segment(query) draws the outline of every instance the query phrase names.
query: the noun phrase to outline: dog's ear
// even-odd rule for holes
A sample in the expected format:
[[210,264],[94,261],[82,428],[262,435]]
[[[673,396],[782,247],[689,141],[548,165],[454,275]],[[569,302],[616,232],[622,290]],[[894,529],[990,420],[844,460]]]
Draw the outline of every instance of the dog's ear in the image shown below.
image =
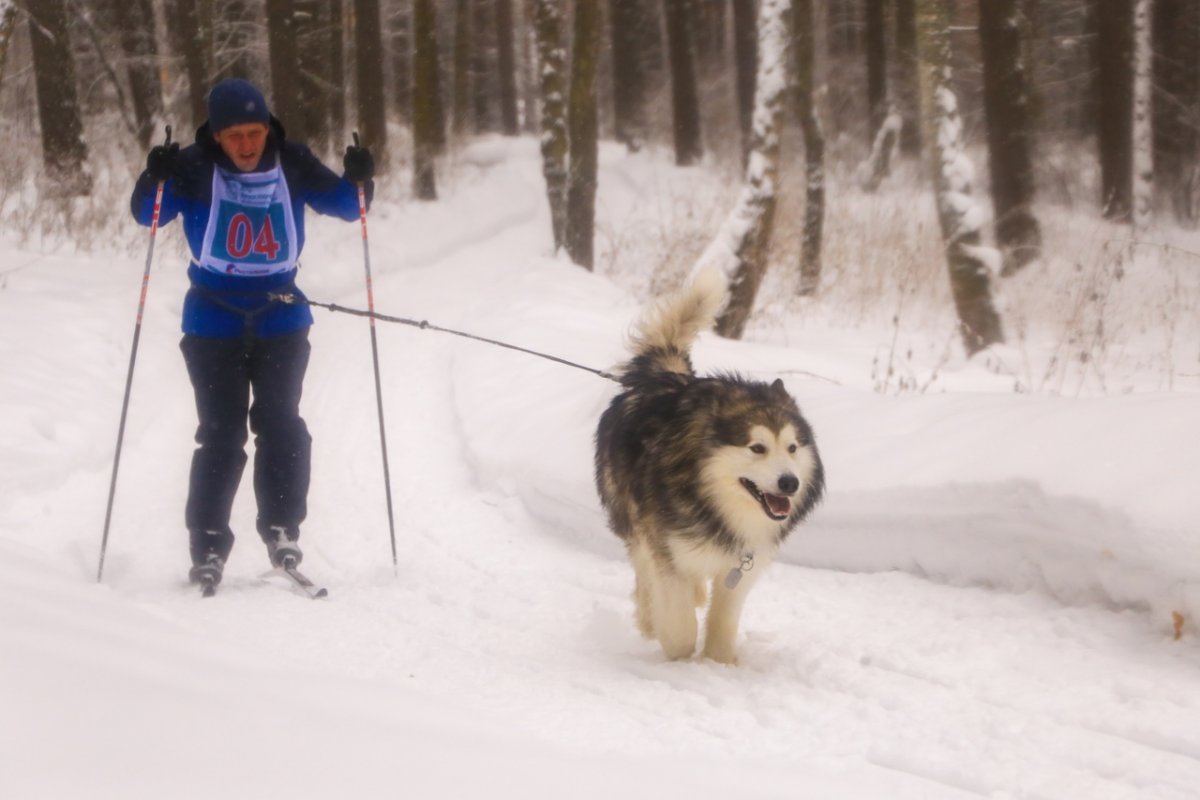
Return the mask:
[[771,385],[771,391],[780,397],[790,398],[782,379],[777,378]]

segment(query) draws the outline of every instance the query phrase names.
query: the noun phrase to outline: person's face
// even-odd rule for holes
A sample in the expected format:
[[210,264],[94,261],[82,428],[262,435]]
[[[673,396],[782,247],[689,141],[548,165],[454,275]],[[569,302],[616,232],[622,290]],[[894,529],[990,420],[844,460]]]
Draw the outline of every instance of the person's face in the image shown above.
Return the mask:
[[215,139],[223,151],[240,171],[249,172],[255,169],[261,158],[266,145],[268,130],[267,125],[262,123],[245,123],[231,126],[213,134]]

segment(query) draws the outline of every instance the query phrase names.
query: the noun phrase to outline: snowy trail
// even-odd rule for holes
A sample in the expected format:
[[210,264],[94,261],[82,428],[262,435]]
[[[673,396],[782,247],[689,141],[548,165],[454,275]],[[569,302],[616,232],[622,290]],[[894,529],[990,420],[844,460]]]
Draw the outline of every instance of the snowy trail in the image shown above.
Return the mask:
[[[632,626],[632,575],[619,542],[606,530],[591,484],[591,431],[614,386],[595,376],[488,346],[400,326],[378,326],[400,559],[393,575],[384,507],[367,322],[319,311],[303,410],[314,433],[314,488],[304,537],[306,570],[332,590],[328,601],[310,601],[258,579],[267,562],[253,532],[249,481],[234,508],[240,534],[220,595],[204,602],[183,582],[187,557],[180,522],[193,422],[188,385],[175,348],[181,276],[156,268],[105,584],[92,584],[123,365],[128,300],[111,277],[131,266],[55,257],[36,272],[13,275],[0,298],[0,349],[15,368],[0,397],[14,454],[0,461],[5,490],[0,516],[0,767],[16,797],[211,797],[210,782],[226,796],[607,797],[1051,798],[1195,798],[1200,778],[1200,648],[1193,634],[1172,642],[1164,612],[1200,608],[1194,543],[1174,514],[1106,504],[1107,476],[1058,473],[1008,456],[981,463],[920,437],[971,414],[1036,426],[1047,453],[1076,408],[1009,397],[880,399],[864,387],[788,378],[817,429],[831,473],[831,497],[758,585],[746,609],[739,667],[667,662]],[[382,312],[423,317],[604,368],[617,361],[636,303],[606,279],[545,257],[545,222],[536,181],[515,180],[512,165],[480,156],[480,189],[449,196],[443,206],[381,210],[375,302]],[[356,237],[322,222],[304,285],[313,298],[351,304],[362,278]],[[824,353],[705,340],[696,352],[701,368],[802,369],[821,363]],[[1155,409],[1179,426],[1199,431],[1193,397],[1162,397]],[[961,446],[1003,455],[1012,429],[1003,425]],[[1184,485],[1195,455],[1173,454],[1171,463],[1161,497]],[[219,765],[189,784],[198,751]],[[405,245],[426,225],[435,230],[425,250]],[[490,215],[478,196],[510,198]],[[1137,433],[1113,429],[1111,447]],[[429,215],[461,219],[450,229]],[[531,161],[524,144],[509,155]]]

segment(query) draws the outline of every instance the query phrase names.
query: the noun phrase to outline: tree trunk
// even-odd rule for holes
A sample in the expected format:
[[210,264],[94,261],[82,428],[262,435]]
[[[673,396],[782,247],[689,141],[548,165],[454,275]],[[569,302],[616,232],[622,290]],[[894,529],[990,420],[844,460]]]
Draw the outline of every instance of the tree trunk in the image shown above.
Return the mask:
[[152,140],[156,121],[162,112],[162,92],[157,70],[158,50],[154,29],[153,11],[148,0],[119,0],[113,4],[120,39],[127,63],[127,72],[138,140],[143,149],[148,148]]
[[1151,115],[1152,45],[1151,22],[1154,4],[1152,0],[1136,0],[1134,12],[1134,65],[1132,150],[1133,174],[1132,179],[1133,223],[1135,231],[1144,231],[1149,225],[1153,210],[1153,133],[1151,127]]
[[281,120],[291,137],[299,141],[304,141],[308,134],[298,108],[298,67],[296,41],[297,33],[293,0],[266,0],[266,13],[269,57],[271,77],[271,109],[274,115]]
[[802,128],[805,148],[805,204],[801,245],[799,294],[803,296],[815,295],[819,289],[821,270],[821,256],[825,210],[824,139],[816,109],[813,90],[815,59],[815,27],[813,13],[813,0],[796,0],[793,16],[793,42],[797,72],[795,84],[796,108]]
[[1023,61],[1027,50],[1023,41],[1029,30],[1029,22],[1022,13],[1023,0],[979,0],[979,29],[983,71],[983,90],[996,240],[1003,257],[1003,275],[1012,275],[1041,255],[1041,231],[1033,207],[1036,184],[1033,159],[1035,126],[1029,66]]
[[515,34],[514,25],[513,0],[496,0],[496,32],[498,47],[498,73],[500,93],[501,129],[505,136],[516,136],[520,133],[516,83],[516,71],[514,38]]
[[327,37],[325,30],[329,23],[327,4],[319,0],[293,0],[296,40],[295,48],[297,61],[295,97],[295,112],[298,116],[301,134],[296,135],[318,152],[326,152],[331,143],[329,114],[330,87],[325,76],[329,73],[328,59],[331,55],[326,47]]
[[208,89],[209,71],[205,56],[207,50],[205,45],[208,35],[199,13],[196,0],[171,0],[173,11],[171,17],[175,23],[168,26],[172,36],[172,48],[183,56],[184,70],[187,77],[192,128],[198,128],[207,118],[206,98]]
[[742,337],[767,267],[777,199],[782,117],[788,86],[787,80],[789,45],[792,33],[789,27],[792,0],[761,0],[758,21],[758,70],[750,154],[743,188],[737,205],[702,259],[706,263],[715,263],[729,278],[730,300],[716,322],[716,332],[723,337],[738,339]]
[[494,31],[491,0],[473,0],[471,51],[471,88],[472,120],[473,130],[478,133],[493,131],[496,127],[493,107],[495,70],[493,55],[493,40],[490,34]]
[[438,149],[438,113],[437,109],[438,71],[437,19],[433,0],[414,0],[413,13],[414,56],[413,71],[413,141],[414,145],[413,194],[418,200],[437,200],[434,165],[434,156]]
[[404,123],[412,124],[412,72],[411,9],[405,5],[394,14],[391,41],[393,72],[394,76],[394,97],[399,117]]
[[[707,75],[717,71],[727,70],[726,45],[727,10],[730,0],[690,0],[689,16],[693,21],[692,29],[695,60],[700,71]],[[751,20],[752,27],[754,22],[752,13]]]
[[755,79],[757,67],[757,51],[756,4],[755,0],[732,0],[733,14],[735,55],[734,59],[738,117],[742,142],[742,167],[746,166],[751,146],[755,92]]
[[470,110],[470,92],[471,76],[470,57],[472,50],[471,43],[470,10],[471,0],[455,0],[453,66],[452,131],[456,138],[466,133]]
[[1170,207],[1178,221],[1195,224],[1199,210],[1194,207],[1188,179],[1197,169],[1196,158],[1200,143],[1200,61],[1194,56],[1200,49],[1200,5],[1193,0],[1156,0],[1153,18],[1154,54],[1154,74],[1153,121],[1155,188],[1162,205]]
[[357,114],[363,144],[371,149],[379,172],[386,172],[388,164],[385,96],[384,87],[382,38],[380,26],[379,0],[354,0],[357,92]]
[[646,77],[640,45],[640,39],[646,16],[641,0],[610,0],[609,11],[610,33],[612,55],[615,135],[631,152],[642,148],[646,135]]
[[565,247],[573,262],[589,270],[593,270],[593,253],[598,164],[598,127],[596,89],[596,65],[599,47],[599,0],[577,0],[575,8],[572,67],[568,119],[570,164],[567,185]]
[[867,70],[868,140],[873,142],[880,131],[887,116],[886,49],[884,0],[866,0],[865,50]]
[[535,0],[522,0],[521,11],[522,20],[520,42],[520,50],[521,54],[519,76],[520,96],[521,100],[523,133],[536,134],[541,128],[536,34],[533,21],[535,16]]
[[896,0],[896,88],[895,95],[903,123],[900,140],[900,149],[903,154],[910,157],[919,157],[921,148],[919,82],[919,66],[916,41],[916,22],[914,0]]
[[563,13],[561,0],[535,0],[535,28],[540,67],[539,71],[542,127],[541,148],[544,178],[546,183],[555,250],[565,245],[568,132],[567,130],[565,56],[562,38]]
[[6,71],[7,54],[12,37],[16,28],[17,14],[17,9],[12,0],[0,0],[0,85],[3,85],[4,78]]
[[981,244],[980,221],[982,217],[971,194],[973,171],[964,151],[961,120],[951,78],[951,34],[945,8],[940,0],[918,0],[918,46],[921,64],[922,115],[926,125],[924,136],[930,147],[930,162],[951,287],[966,352],[970,355],[1003,340],[1001,321],[992,302],[989,268]]
[[1096,96],[1098,141],[1101,171],[1102,204],[1104,216],[1117,221],[1129,221],[1132,210],[1132,154],[1133,78],[1132,55],[1133,0],[1092,0],[1091,21],[1095,31],[1093,55],[1094,65],[1093,91]]
[[92,187],[91,175],[86,169],[87,149],[83,139],[83,129],[75,81],[73,56],[68,36],[65,0],[23,0],[24,9],[29,16],[29,25],[45,173],[52,193],[64,196],[88,195]]
[[688,166],[698,162],[703,154],[701,138],[699,107],[690,24],[687,0],[665,0],[666,29],[671,78],[675,153],[677,166]]
[[330,84],[329,105],[330,139],[336,146],[345,139],[346,119],[345,109],[346,83],[345,60],[345,11],[344,0],[329,0],[330,8],[329,45],[329,80]]

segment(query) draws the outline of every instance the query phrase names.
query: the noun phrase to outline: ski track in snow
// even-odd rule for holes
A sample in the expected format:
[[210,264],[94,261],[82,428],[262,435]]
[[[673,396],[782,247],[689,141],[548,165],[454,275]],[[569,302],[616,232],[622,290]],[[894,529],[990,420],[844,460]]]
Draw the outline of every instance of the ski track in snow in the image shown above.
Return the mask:
[[[265,552],[254,533],[249,468],[234,510],[239,538],[218,597],[202,602],[184,582],[187,565],[182,513],[193,421],[190,392],[175,345],[183,278],[160,260],[154,275],[103,587],[92,585],[127,343],[129,264],[52,257],[44,267],[11,276],[0,301],[4,354],[19,366],[0,396],[15,450],[2,464],[5,495],[0,521],[0,628],[18,657],[0,659],[0,707],[16,709],[0,727],[0,770],[17,778],[15,798],[64,796],[90,785],[93,796],[162,797],[164,774],[192,764],[191,748],[163,749],[140,779],[84,755],[100,777],[63,777],[55,764],[91,751],[87,734],[103,738],[110,692],[152,723],[193,721],[192,743],[208,742],[229,764],[234,796],[371,794],[390,780],[398,747],[413,745],[412,797],[473,796],[510,768],[543,769],[510,796],[648,796],[678,789],[694,796],[823,797],[1194,798],[1200,786],[1200,651],[1193,636],[1171,642],[1153,584],[1168,575],[1162,554],[1122,550],[1138,523],[1091,500],[1052,495],[1032,480],[840,489],[832,471],[830,499],[788,544],[748,601],[736,669],[701,661],[669,663],[632,626],[631,572],[619,541],[607,531],[591,485],[591,438],[595,421],[616,387],[595,376],[450,336],[379,323],[378,330],[399,560],[391,570],[367,322],[318,311],[303,409],[314,435],[314,478],[302,568],[332,593],[317,603],[264,584]],[[383,209],[372,225],[377,310],[395,315],[421,311],[432,320],[606,368],[622,358],[622,336],[638,308],[608,281],[547,257],[540,183],[512,178],[510,163],[480,157],[478,181],[436,205]],[[350,303],[355,293],[356,235],[320,220],[301,284],[311,297]],[[311,763],[278,782],[253,766],[290,741],[301,759],[343,758],[345,781]],[[790,381],[807,410],[831,416],[837,391]],[[125,745],[156,746],[124,720]],[[817,424],[822,448],[833,457],[842,441]],[[1186,589],[1200,562],[1195,558],[1174,576]],[[72,292],[95,297],[88,306],[54,288],[74,281]],[[704,341],[702,350],[728,356],[727,344]],[[460,746],[476,766],[445,758]],[[17,330],[27,332],[27,350],[11,343]],[[533,163],[533,149],[524,145],[512,154]],[[121,752],[120,736],[98,752]],[[200,785],[173,796],[201,796]]]

